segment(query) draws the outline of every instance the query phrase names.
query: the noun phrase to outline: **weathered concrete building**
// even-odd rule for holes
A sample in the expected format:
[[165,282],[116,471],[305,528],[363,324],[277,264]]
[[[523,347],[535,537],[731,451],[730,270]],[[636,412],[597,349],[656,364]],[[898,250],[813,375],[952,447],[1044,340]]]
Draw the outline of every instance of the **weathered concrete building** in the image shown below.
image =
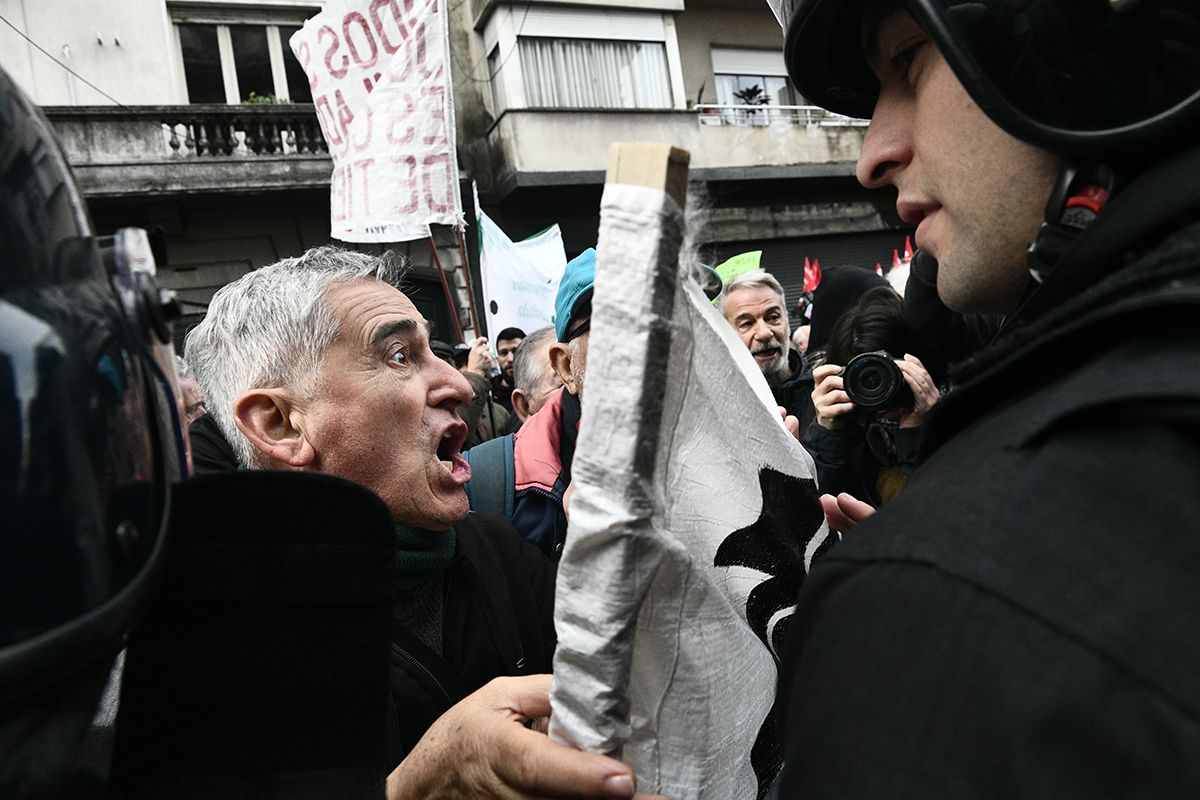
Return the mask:
[[[806,107],[783,75],[780,30],[762,0],[562,0],[506,3],[489,0],[449,2],[460,164],[464,179],[477,181],[483,206],[517,239],[559,222],[570,256],[595,242],[607,145],[614,141],[668,141],[687,148],[709,209],[701,238],[711,261],[760,247],[789,290],[798,287],[804,255],[827,262],[884,263],[905,236],[883,205],[882,212],[853,180],[853,165],[865,127]],[[322,5],[308,0],[0,0],[0,63],[43,108],[58,129],[101,232],[129,224],[158,228],[165,235],[170,258],[162,282],[180,291],[189,311],[200,314],[214,289],[256,267],[328,240],[330,162],[302,72],[287,46],[287,38]],[[457,237],[447,229],[434,234],[451,287],[452,313],[427,241],[397,245],[414,261],[414,300],[446,338],[453,338],[453,313],[467,326],[465,285]]]

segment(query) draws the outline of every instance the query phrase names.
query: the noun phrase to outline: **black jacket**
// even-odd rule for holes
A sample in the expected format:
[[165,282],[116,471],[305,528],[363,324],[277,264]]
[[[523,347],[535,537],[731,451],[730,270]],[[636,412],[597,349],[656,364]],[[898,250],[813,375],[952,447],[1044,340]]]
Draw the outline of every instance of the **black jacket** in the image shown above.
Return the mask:
[[1200,208],[1200,151],[1193,151],[1125,188],[995,344],[967,366],[931,418],[925,444],[929,456],[900,495],[815,564],[802,589],[781,675],[781,716],[787,763],[779,794],[805,798],[942,797],[1197,797],[1200,793],[1200,434],[1200,225],[1194,221]]
[[431,724],[454,704],[495,677],[549,673],[556,639],[553,625],[554,567],[537,548],[522,540],[502,515],[473,513],[455,525],[456,551],[446,575],[443,607],[442,656],[437,655],[414,636],[399,628],[393,631],[391,684],[394,707],[389,715],[395,734],[391,749],[398,761],[414,746]]
[[770,388],[777,404],[785,408],[788,415],[796,416],[801,425],[801,437],[814,417],[811,395],[814,387],[812,371],[802,354],[794,349],[789,352],[789,367],[793,376],[781,384],[770,384]]
[[[850,418],[842,427],[831,430],[814,423],[808,426],[801,443],[813,458],[817,472],[817,481],[820,492],[836,495],[845,492],[876,506],[880,505],[905,484],[917,461],[917,450],[923,428],[896,428],[857,418]],[[890,472],[889,492],[886,496],[880,492],[880,478],[885,471]]]

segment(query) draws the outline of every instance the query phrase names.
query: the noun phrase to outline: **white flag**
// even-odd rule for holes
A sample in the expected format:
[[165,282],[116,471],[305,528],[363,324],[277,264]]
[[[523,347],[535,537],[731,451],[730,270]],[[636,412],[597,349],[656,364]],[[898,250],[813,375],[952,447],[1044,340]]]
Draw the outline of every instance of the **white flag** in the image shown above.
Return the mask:
[[477,225],[480,238],[480,263],[487,329],[494,336],[507,327],[516,327],[528,333],[553,323],[555,297],[567,263],[561,232],[557,224],[525,240],[513,242],[496,223],[485,214],[476,202]]
[[581,427],[572,471],[575,487],[568,534],[558,573],[555,618],[559,641],[554,661],[551,735],[574,746],[623,758],[637,771],[640,789],[676,798],[762,798],[777,774],[781,758],[772,717],[779,652],[806,568],[818,551],[832,542],[818,499],[812,459],[783,427],[768,386],[746,348],[692,280],[669,266],[678,247],[668,232],[683,226],[679,208],[664,192],[611,183],[605,188]]
[[346,242],[404,241],[429,236],[429,224],[463,225],[463,217],[459,189],[445,0],[330,0],[323,11],[307,21],[289,43],[309,78],[317,115],[334,164],[331,180],[331,236]]

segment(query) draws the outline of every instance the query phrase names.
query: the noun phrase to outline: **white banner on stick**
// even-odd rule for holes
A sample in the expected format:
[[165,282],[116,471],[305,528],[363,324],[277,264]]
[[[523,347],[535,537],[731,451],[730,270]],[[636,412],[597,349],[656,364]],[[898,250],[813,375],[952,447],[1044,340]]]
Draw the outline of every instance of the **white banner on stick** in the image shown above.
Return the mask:
[[603,196],[582,419],[572,471],[574,488],[568,534],[558,570],[554,616],[557,634],[550,736],[571,745],[623,758],[637,773],[640,789],[680,800],[758,800],[767,794],[783,762],[773,714],[778,662],[806,569],[833,541],[819,503],[813,460],[783,427],[768,386],[745,346],[677,261],[683,210],[663,191],[612,182],[612,171]]
[[495,222],[488,217],[476,203],[477,222],[480,238],[480,263],[487,329],[493,340],[498,333],[508,327],[516,327],[528,333],[553,323],[555,297],[566,266],[566,257],[560,229],[557,224],[528,239],[513,242]]
[[346,242],[388,242],[428,237],[430,224],[463,225],[457,162],[445,0],[330,0],[323,11],[306,22],[289,43],[308,76],[319,122],[335,166],[331,178],[331,236]]

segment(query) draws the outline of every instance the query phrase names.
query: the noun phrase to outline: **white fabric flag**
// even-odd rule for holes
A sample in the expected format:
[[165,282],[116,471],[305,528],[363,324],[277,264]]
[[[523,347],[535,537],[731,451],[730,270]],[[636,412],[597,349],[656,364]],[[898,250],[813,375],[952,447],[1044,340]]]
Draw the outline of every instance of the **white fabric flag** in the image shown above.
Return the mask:
[[480,237],[480,263],[487,329],[494,336],[507,327],[516,327],[528,333],[553,323],[555,297],[567,263],[561,232],[557,224],[525,240],[513,242],[496,223],[485,214],[476,202],[477,225]]
[[673,268],[683,219],[679,207],[664,192],[612,184],[605,187],[581,427],[572,472],[575,486],[569,530],[558,573],[555,618],[559,641],[554,661],[551,735],[574,746],[623,758],[637,771],[640,791],[662,792],[676,800],[762,798],[777,773],[781,758],[772,718],[779,653],[803,576],[814,555],[833,542],[820,507],[811,458],[782,425],[767,384],[748,351],[690,277]]
[[429,236],[429,224],[463,225],[458,173],[445,0],[331,0],[290,39],[290,46],[309,78],[317,115],[335,166],[331,178],[331,236],[346,242],[379,242],[404,241]]

